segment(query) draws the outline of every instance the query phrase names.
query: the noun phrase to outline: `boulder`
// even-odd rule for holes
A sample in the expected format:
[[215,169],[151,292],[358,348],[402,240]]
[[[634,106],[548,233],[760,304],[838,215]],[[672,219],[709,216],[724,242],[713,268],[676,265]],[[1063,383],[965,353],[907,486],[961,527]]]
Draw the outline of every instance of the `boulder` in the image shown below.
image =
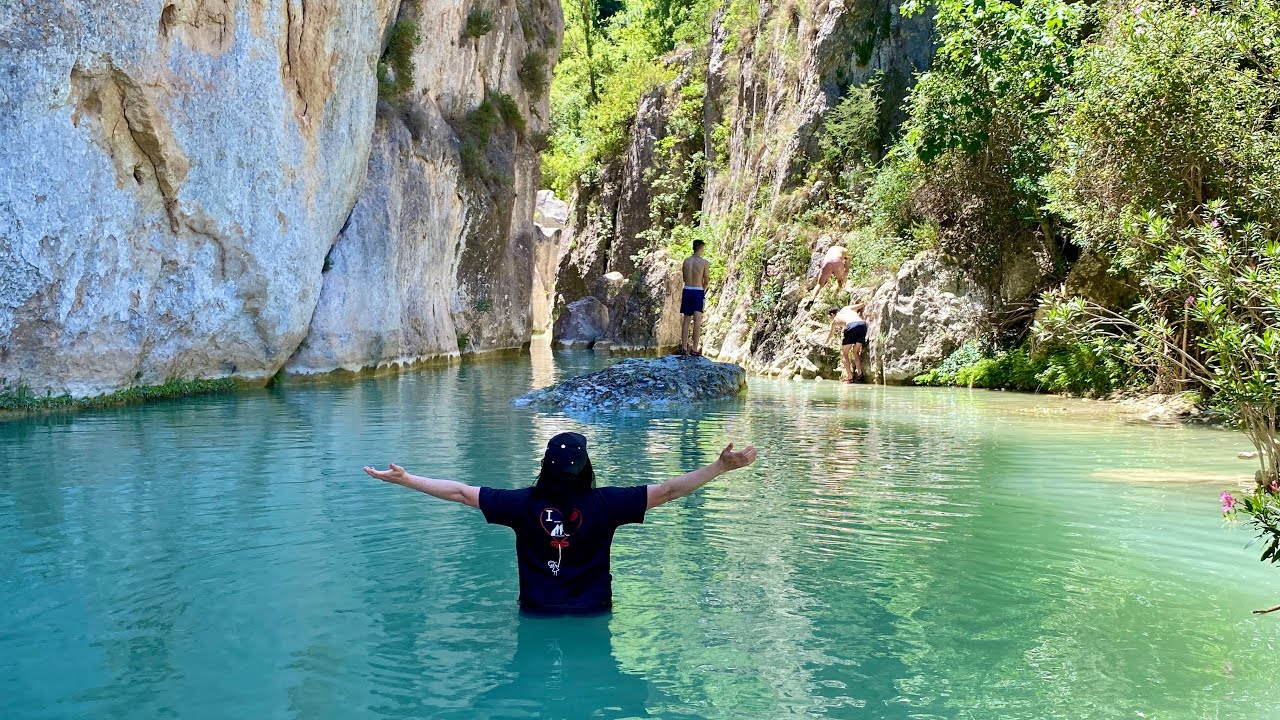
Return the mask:
[[980,283],[966,276],[961,269],[947,263],[936,254],[925,252],[904,264],[894,278],[879,287],[863,312],[869,324],[869,375],[876,375],[886,384],[906,384],[916,376],[936,366],[966,340],[978,335],[995,301],[991,292]]
[[557,229],[562,229],[568,226],[569,212],[569,204],[559,198],[550,190],[544,189],[537,192],[534,216],[534,222],[543,227]]
[[512,400],[517,407],[587,411],[607,409],[634,409],[735,397],[746,387],[746,371],[736,364],[715,362],[702,358],[669,355],[652,359],[629,358],[598,372],[570,379],[553,387],[532,391]]
[[609,323],[610,312],[607,306],[594,296],[588,296],[569,304],[554,323],[552,338],[563,345],[574,347],[586,347],[603,338]]
[[1063,291],[1068,296],[1079,296],[1093,303],[1110,308],[1124,307],[1133,303],[1136,293],[1135,286],[1124,278],[1112,273],[1107,263],[1091,251],[1084,251],[1073,265],[1064,282]]

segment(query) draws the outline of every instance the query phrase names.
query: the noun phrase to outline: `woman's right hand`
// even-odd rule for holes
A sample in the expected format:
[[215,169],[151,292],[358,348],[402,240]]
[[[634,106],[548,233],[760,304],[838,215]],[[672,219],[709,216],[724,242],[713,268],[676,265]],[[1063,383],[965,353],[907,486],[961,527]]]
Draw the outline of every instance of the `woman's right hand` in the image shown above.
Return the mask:
[[393,463],[389,465],[389,470],[382,471],[370,466],[366,466],[362,469],[372,477],[387,482],[395,484],[403,484],[408,475],[404,468]]

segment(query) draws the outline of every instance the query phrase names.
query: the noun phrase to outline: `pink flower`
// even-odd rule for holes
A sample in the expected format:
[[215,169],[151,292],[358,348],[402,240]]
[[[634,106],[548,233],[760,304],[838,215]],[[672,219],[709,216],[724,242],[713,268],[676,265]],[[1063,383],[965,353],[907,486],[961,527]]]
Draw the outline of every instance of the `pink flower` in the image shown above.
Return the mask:
[[1273,492],[1280,492],[1280,481],[1273,480],[1270,487]]
[[1222,511],[1224,514],[1232,512],[1236,503],[1236,499],[1228,492],[1223,492],[1220,497],[1220,499],[1222,506]]
[[1191,7],[1188,13],[1190,17],[1196,17],[1198,16],[1198,12],[1197,8],[1193,7]]
[[1185,301],[1184,306],[1188,308],[1194,304],[1194,296],[1189,295]]

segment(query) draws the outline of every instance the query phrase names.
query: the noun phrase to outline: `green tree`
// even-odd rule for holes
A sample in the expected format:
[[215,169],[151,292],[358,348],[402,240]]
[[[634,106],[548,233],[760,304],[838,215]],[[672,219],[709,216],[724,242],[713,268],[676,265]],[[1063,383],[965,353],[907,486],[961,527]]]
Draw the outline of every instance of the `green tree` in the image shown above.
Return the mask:
[[1254,445],[1259,462],[1253,494],[1223,511],[1248,515],[1264,542],[1263,560],[1276,561],[1280,533],[1280,443],[1277,439],[1277,406],[1280,400],[1280,146],[1280,7],[1275,0],[1223,0],[1212,9],[1158,1],[1134,7],[1108,5],[1101,14],[1102,37],[1087,48],[1058,102],[1063,117],[1049,182],[1053,207],[1073,223],[1076,241],[1108,258],[1116,272],[1135,278],[1143,290],[1141,302],[1126,311],[1098,307],[1078,298],[1053,298],[1040,331],[1046,335],[1126,338],[1166,388],[1201,387],[1222,415],[1235,419]]

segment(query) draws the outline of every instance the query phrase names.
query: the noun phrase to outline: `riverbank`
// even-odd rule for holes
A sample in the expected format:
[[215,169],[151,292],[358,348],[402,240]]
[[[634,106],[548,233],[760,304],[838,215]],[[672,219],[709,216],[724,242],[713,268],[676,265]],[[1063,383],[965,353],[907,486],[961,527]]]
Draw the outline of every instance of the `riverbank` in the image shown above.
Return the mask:
[[287,373],[282,371],[265,381],[253,381],[237,378],[172,380],[158,385],[139,385],[103,395],[76,397],[69,395],[39,395],[20,385],[13,389],[0,392],[0,422],[47,414],[68,413],[86,410],[144,404],[157,401],[259,389],[280,385],[343,384],[367,378],[446,368],[464,363],[479,363],[503,361],[529,354],[530,344],[516,348],[507,348],[471,353],[451,353],[404,362],[388,363],[354,370],[342,369],[316,373]]
[[[599,357],[602,362],[633,357],[654,357],[664,354],[653,349],[605,347],[587,350],[558,347],[547,335],[541,335],[519,348],[508,348],[477,353],[449,354],[403,363],[392,363],[356,370],[340,369],[324,373],[304,374],[278,374],[264,383],[227,378],[171,381],[162,385],[134,387],[105,395],[80,398],[69,396],[38,396],[22,388],[0,393],[0,422],[45,414],[68,413],[82,410],[142,404],[185,397],[246,391],[277,385],[300,386],[353,383],[362,379],[444,369],[460,365],[498,362],[545,353],[570,353]],[[1187,398],[1195,393],[1169,394],[1129,394],[1102,399],[1093,399],[1048,393],[950,386],[954,391],[1017,395],[1043,398],[1033,409],[1021,408],[1016,412],[1067,417],[1109,417],[1164,426],[1219,424],[1220,419],[1204,413]],[[787,380],[779,372],[761,371],[747,363],[747,376],[775,380]],[[821,374],[807,378],[797,373],[790,380],[800,383],[839,383],[838,379],[824,378]],[[864,385],[854,387],[889,387],[880,385]]]
[[213,379],[173,380],[160,385],[137,386],[103,395],[79,398],[68,395],[36,395],[21,385],[11,391],[0,392],[0,421],[33,415],[139,404],[160,400],[192,396],[232,392],[249,383],[231,378]]

